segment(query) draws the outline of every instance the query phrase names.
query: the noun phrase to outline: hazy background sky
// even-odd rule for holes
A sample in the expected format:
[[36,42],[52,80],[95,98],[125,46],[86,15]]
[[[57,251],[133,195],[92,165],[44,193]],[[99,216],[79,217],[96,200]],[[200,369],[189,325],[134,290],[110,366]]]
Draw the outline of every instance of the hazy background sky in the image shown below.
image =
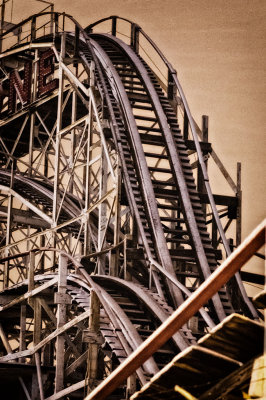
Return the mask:
[[[201,126],[201,114],[209,115],[209,140],[234,179],[236,178],[236,162],[242,162],[243,215],[243,239],[265,216],[265,137],[266,115],[265,99],[266,93],[266,0],[260,0],[77,0],[54,0],[55,11],[64,11],[74,16],[84,27],[98,19],[112,15],[118,15],[132,20],[139,24],[152,38],[176,69],[192,112],[197,122]],[[33,13],[41,10],[46,5],[33,0],[13,0],[13,22],[18,22]],[[222,185],[219,175],[213,183],[214,190]],[[7,13],[6,20],[9,16],[10,9]]]

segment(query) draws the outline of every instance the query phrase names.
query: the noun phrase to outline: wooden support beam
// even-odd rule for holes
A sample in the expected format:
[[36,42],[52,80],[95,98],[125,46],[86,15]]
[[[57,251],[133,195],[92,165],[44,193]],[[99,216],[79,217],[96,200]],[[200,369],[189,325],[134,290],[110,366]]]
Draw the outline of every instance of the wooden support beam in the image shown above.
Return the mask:
[[88,350],[87,350],[77,358],[65,371],[65,375],[66,377],[68,376],[75,371],[77,367],[78,367],[85,362],[88,358]]
[[98,359],[98,353],[99,343],[98,341],[100,325],[100,302],[98,296],[93,289],[90,294],[90,311],[89,324],[89,328],[87,332],[88,348],[87,371],[88,393],[90,392],[92,388],[97,377]]
[[225,396],[237,387],[244,383],[250,376],[254,361],[253,359],[247,363],[230,374],[213,386],[207,391],[200,396],[198,400],[221,400],[225,398]]
[[29,254],[28,259],[29,257],[28,266],[28,290],[29,292],[33,290],[34,290],[34,276],[35,258],[35,253],[31,251]]
[[[206,194],[206,190],[204,181],[204,177],[201,168],[200,164],[198,163],[197,177],[197,181],[198,191],[199,192]],[[204,115],[205,116],[202,116],[202,136],[203,143],[207,143],[208,141],[208,127],[209,123],[208,116]],[[202,207],[205,220],[206,220],[206,204],[203,204]],[[208,162],[206,157],[205,161],[205,165],[207,170]],[[204,151],[203,152],[203,156],[207,155],[208,152]]]
[[[26,331],[26,306],[25,304],[21,304],[20,309],[20,325],[19,344],[19,351],[22,351],[26,349],[26,337],[25,339]],[[25,360],[24,358],[20,358],[19,361],[20,362],[24,362]]]
[[37,371],[37,377],[39,389],[40,396],[40,400],[44,400],[44,394],[42,378],[41,368],[41,364],[40,355],[37,351],[35,354],[35,360]]
[[27,388],[22,378],[20,377],[18,378],[21,385],[26,396],[27,400],[32,400],[29,393]]
[[65,396],[76,391],[85,387],[85,380],[83,380],[81,381],[76,383],[55,394],[45,399],[46,400],[56,400],[61,399]]
[[0,336],[4,346],[8,354],[12,353],[12,350],[7,337],[1,323],[0,324]]
[[[58,280],[58,291],[55,295],[55,300],[58,304],[57,311],[57,330],[66,324],[66,313],[67,307],[66,296],[67,274],[67,259],[64,255],[60,254],[59,257]],[[55,385],[55,393],[61,391],[64,387],[64,362],[65,344],[65,340],[63,335],[58,335],[56,342],[56,362]]]
[[34,323],[33,338],[33,342],[34,346],[38,344],[40,342],[41,338],[41,325],[42,327],[41,306],[39,302],[38,302],[36,298],[34,299],[29,299],[33,305],[34,313]]
[[241,180],[241,163],[237,163],[237,192],[236,194],[238,202],[237,206],[236,219],[236,247],[238,247],[239,246],[241,242],[242,232],[242,199]]

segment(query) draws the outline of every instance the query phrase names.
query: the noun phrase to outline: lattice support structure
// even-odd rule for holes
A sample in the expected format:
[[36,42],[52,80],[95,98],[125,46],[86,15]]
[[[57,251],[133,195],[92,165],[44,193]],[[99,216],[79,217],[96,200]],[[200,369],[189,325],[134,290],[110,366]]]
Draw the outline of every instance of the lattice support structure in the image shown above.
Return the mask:
[[[202,132],[193,119],[175,71],[159,49],[138,25],[116,17],[97,22],[84,30],[73,18],[64,14],[46,12],[29,18],[1,35],[1,73],[0,152],[0,200],[1,278],[0,309],[1,321],[0,368],[14,368],[19,380],[10,380],[19,398],[43,399],[82,398],[103,380],[127,357],[188,297],[203,283],[230,252],[225,232],[235,237],[233,245],[239,245],[241,238],[241,166],[238,164],[237,183],[233,182],[208,140],[208,116],[202,118]],[[239,310],[257,320],[258,315],[245,293],[241,279],[238,275],[227,287],[223,287],[196,315],[118,389],[112,398],[127,398],[143,385],[176,354],[193,344],[227,315]],[[232,189],[232,196],[212,195],[207,169],[211,156]],[[127,29],[130,38],[128,43],[119,38],[120,29]],[[103,22],[111,24],[111,34],[100,33]],[[160,61],[159,71],[150,61],[154,56]],[[21,34],[10,37],[14,30]],[[7,389],[3,378],[3,391]]]

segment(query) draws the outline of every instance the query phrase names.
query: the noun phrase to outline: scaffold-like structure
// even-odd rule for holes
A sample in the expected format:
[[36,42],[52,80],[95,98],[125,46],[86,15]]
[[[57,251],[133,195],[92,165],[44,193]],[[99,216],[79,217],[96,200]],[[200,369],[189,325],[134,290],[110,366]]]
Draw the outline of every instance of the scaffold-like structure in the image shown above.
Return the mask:
[[[4,371],[1,386],[9,385],[10,399],[37,399],[82,398],[103,380],[153,332],[206,280],[241,241],[241,165],[237,164],[237,183],[231,178],[208,140],[208,116],[203,116],[201,130],[193,118],[175,70],[155,44],[140,26],[128,20],[114,16],[98,21],[84,29],[70,16],[64,13],[46,12],[32,16],[2,33],[0,64],[0,237],[1,241],[0,344],[0,366]],[[246,293],[241,277],[239,272],[159,350],[107,398],[115,400],[129,398],[176,355],[192,345],[233,312],[239,312],[257,321],[259,315]],[[208,160],[211,156],[233,195],[212,194],[208,176]],[[232,238],[226,239],[227,230]]]

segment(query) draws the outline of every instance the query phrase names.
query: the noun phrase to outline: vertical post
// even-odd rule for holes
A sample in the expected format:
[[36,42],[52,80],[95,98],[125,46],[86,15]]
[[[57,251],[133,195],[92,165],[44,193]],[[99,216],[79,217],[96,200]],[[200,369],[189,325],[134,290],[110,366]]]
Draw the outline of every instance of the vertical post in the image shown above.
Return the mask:
[[[66,294],[67,276],[67,257],[61,254],[59,256],[58,281],[58,291],[55,295],[55,303],[57,303],[57,328],[59,328],[66,323],[66,317],[67,305],[68,303]],[[65,340],[64,335],[58,335],[56,341],[56,362],[55,385],[55,394],[64,388],[64,354]]]
[[[31,110],[30,121],[30,129],[29,150],[29,166],[28,175],[30,176],[32,175],[33,157],[34,146],[35,126],[35,112]],[[33,74],[33,89],[31,95],[31,102],[35,101],[37,97],[37,91],[38,71],[38,58],[39,54],[37,48],[35,51],[34,63]]]
[[[99,212],[98,235],[98,250],[104,247],[104,243],[105,239],[104,238],[107,220],[107,205],[105,201],[102,201],[99,207]],[[105,153],[103,143],[101,149],[101,163],[100,178],[100,182],[99,201],[101,198],[106,193],[107,189],[108,166],[107,159]],[[105,269],[106,255],[104,254],[98,257],[98,274],[105,274]]]
[[237,199],[237,208],[236,227],[236,244],[237,248],[239,246],[241,242],[242,230],[242,199],[241,180],[241,163],[238,162],[237,165],[237,191],[236,195]]
[[134,23],[132,23],[131,26],[131,40],[130,42],[131,46],[136,53],[139,53],[139,31],[140,29],[138,25]]
[[136,373],[134,373],[128,377],[127,380],[126,398],[129,399],[129,397],[135,393],[137,389],[136,380]]
[[75,34],[74,49],[74,57],[78,57],[78,51],[79,43],[79,39],[80,31],[77,25],[75,25]]
[[[91,178],[90,173],[91,175],[90,159],[91,153],[90,148],[91,144],[92,128],[93,119],[92,118],[92,102],[90,98],[89,105],[88,127],[87,153],[86,172],[85,193],[85,209],[84,207],[85,212],[88,210],[90,202],[90,188]],[[84,252],[83,250],[84,255],[85,255],[89,254],[91,245],[91,239],[89,229],[89,223],[90,215],[86,214],[85,218],[84,237]]]
[[218,234],[217,225],[214,219],[212,221],[212,244],[215,250],[218,246]]
[[33,17],[31,23],[31,41],[34,41],[36,38],[36,17]]
[[[20,326],[19,345],[19,351],[22,351],[26,349],[26,336],[25,338],[26,332],[26,305],[24,304],[23,303],[20,307]],[[25,362],[25,358],[23,357],[19,359],[19,362]]]
[[50,5],[51,9],[51,13],[50,26],[50,33],[52,36],[53,32],[53,28],[54,16],[53,12],[54,14],[54,5],[52,4]]
[[173,76],[170,70],[168,68],[168,81],[167,92],[167,96],[169,100],[170,101],[174,101],[176,95],[176,91],[177,89],[174,81]]
[[97,294],[92,290],[90,294],[90,306],[89,327],[88,332],[89,336],[88,347],[87,372],[88,386],[88,394],[94,386],[94,382],[97,378],[98,360],[98,351],[99,345],[98,340],[100,325],[100,303]]
[[[11,239],[12,219],[13,198],[13,197],[9,192],[8,197],[8,205],[7,218],[6,239],[6,246],[10,244]],[[7,260],[4,265],[4,271],[3,284],[4,288],[8,288],[9,278],[9,263]],[[16,160],[13,160],[12,165],[10,181],[10,189],[12,189],[14,184],[14,174],[16,167]],[[9,250],[5,250],[5,256],[8,256],[9,252]]]
[[[37,298],[29,298],[28,302],[33,309],[34,313],[33,339],[33,346],[37,345],[41,340],[42,314],[41,309],[41,305]],[[32,397],[37,399],[40,395],[40,400],[44,400],[43,387],[41,373],[41,364],[39,352],[34,355],[37,372],[37,382],[36,380],[36,376],[34,373],[32,380],[32,386],[34,389],[33,391],[34,393]],[[32,250],[29,254],[28,277],[28,291],[32,291],[35,285],[34,282],[35,255],[35,254]],[[22,336],[24,331],[25,335],[26,321],[26,309],[21,310],[21,318],[23,326],[20,328],[23,329],[20,334],[22,342],[19,345],[23,347],[25,344]]]
[[[53,221],[53,225],[54,229],[57,225],[57,221],[58,200],[59,175],[60,167],[60,159],[61,137],[60,132],[62,125],[62,117],[63,109],[62,111],[63,99],[64,75],[63,70],[61,64],[65,56],[65,33],[63,33],[61,37],[61,48],[59,64],[59,82],[58,97],[57,114],[56,137],[55,158],[54,165],[55,163],[54,170],[54,182],[53,205],[53,216],[52,214]],[[57,232],[53,231],[53,247],[56,247],[56,233]],[[55,253],[53,253],[53,263],[55,263]]]
[[36,352],[35,355],[35,360],[37,372],[37,377],[39,389],[40,396],[40,400],[44,400],[43,382],[42,382],[41,365],[40,356],[39,352]]
[[[120,225],[121,219],[120,215],[121,213],[120,205],[121,203],[121,168],[119,156],[118,154],[117,156],[116,180],[116,194],[114,215],[115,219],[114,224],[114,246],[116,246],[119,242]],[[119,253],[120,252],[119,248],[118,248],[111,252],[110,269],[110,275],[113,276],[118,276]]]
[[183,132],[184,140],[188,140],[189,124],[189,122],[187,114],[185,108],[184,110],[184,115],[183,128]]
[[34,288],[34,276],[35,258],[35,254],[32,250],[29,254],[28,274],[28,291],[32,291]]
[[[204,115],[202,117],[202,141],[205,143],[209,142],[208,141],[208,127],[209,121],[208,116]],[[200,164],[198,162],[198,192],[201,193],[206,193],[206,191],[203,174],[201,168]],[[206,220],[206,204],[203,204],[202,206],[203,210],[204,217]],[[207,153],[206,151],[203,151],[203,155],[206,159]],[[207,158],[204,162],[207,170]]]
[[56,12],[54,15],[54,37],[58,32],[58,15]]
[[[76,130],[74,127],[71,131],[71,147],[70,160],[69,167],[71,168],[73,165],[75,157],[76,139]],[[73,90],[72,97],[72,108],[71,121],[72,125],[76,120],[77,114],[77,95],[76,91]],[[69,190],[72,194],[73,193],[74,183],[74,179],[72,174],[71,179],[69,186]],[[76,66],[75,71],[76,76],[78,76],[78,69]]]
[[112,26],[111,31],[112,29],[112,35],[115,36],[116,36],[117,24],[117,16],[113,16],[112,19]]
[[[2,35],[4,31],[4,27],[5,11],[5,3],[9,0],[2,0],[1,9],[1,22],[0,31],[0,35]],[[2,51],[2,39],[0,39],[0,54]]]

